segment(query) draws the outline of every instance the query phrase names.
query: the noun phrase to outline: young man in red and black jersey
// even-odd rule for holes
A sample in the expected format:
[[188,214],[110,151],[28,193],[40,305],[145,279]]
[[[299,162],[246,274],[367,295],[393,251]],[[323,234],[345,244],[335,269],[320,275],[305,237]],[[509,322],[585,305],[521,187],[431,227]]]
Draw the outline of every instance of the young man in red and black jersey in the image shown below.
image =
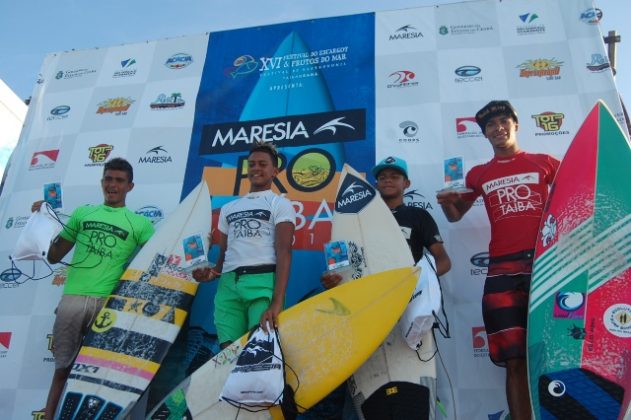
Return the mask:
[[476,113],[476,120],[494,150],[494,158],[487,163],[473,167],[466,176],[466,186],[471,192],[448,190],[437,193],[437,200],[450,222],[457,222],[470,209],[478,195],[483,197],[491,227],[491,238],[489,246],[490,262],[484,288],[482,304],[483,317],[488,339],[491,360],[497,365],[507,368],[506,391],[510,413],[513,420],[528,419],[532,417],[528,389],[526,359],[526,324],[532,262],[539,224],[550,186],[554,178],[560,162],[553,157],[545,154],[533,154],[520,150],[517,139],[518,117],[509,101],[491,101]]

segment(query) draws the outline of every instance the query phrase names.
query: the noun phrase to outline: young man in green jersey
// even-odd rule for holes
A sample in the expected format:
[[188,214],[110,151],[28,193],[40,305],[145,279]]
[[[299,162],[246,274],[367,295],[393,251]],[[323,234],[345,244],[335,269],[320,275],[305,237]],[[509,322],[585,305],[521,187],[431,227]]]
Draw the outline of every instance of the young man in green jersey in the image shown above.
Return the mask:
[[[138,248],[148,241],[155,230],[147,217],[136,214],[125,206],[126,195],[133,189],[133,167],[123,158],[115,158],[105,163],[101,184],[104,200],[103,204],[95,206],[89,205],[76,208],[60,233],[52,242],[48,251],[47,258],[50,263],[59,263],[74,246],[75,250],[68,270],[62,298],[55,312],[56,316],[53,328],[53,354],[55,358],[55,369],[45,408],[45,419],[53,419],[62,392],[82,343],[83,338],[99,312],[107,296],[111,293],[123,273],[125,266]],[[36,201],[32,206],[32,211],[38,210],[43,201]]]

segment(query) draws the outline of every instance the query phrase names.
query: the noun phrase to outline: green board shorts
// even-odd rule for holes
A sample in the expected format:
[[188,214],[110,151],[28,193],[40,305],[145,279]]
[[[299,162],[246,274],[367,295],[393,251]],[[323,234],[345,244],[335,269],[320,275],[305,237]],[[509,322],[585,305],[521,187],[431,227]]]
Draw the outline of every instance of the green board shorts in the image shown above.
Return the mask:
[[234,342],[256,325],[257,325],[263,312],[269,307],[273,295],[275,278],[275,272],[252,274],[238,274],[233,271],[226,273],[222,273],[219,282],[214,302],[215,306],[214,317],[219,343]]

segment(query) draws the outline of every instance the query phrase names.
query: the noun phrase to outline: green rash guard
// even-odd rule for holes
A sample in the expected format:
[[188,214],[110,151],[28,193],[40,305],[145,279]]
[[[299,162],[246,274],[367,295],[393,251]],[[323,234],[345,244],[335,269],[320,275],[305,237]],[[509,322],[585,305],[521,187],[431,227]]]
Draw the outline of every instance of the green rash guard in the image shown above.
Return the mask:
[[134,213],[125,207],[114,208],[104,205],[97,206],[83,206],[75,209],[66,225],[60,234],[61,237],[75,244],[75,249],[71,264],[68,270],[67,278],[63,294],[103,297],[108,296],[112,291],[123,273],[126,264],[137,248],[147,242],[155,230],[149,219],[145,217]]

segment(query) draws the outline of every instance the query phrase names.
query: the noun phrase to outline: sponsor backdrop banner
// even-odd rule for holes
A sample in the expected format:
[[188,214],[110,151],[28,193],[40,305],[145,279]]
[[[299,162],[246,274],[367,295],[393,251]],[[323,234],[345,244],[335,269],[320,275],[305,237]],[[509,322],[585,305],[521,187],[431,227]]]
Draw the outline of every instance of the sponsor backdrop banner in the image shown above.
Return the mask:
[[[248,191],[245,162],[252,141],[269,141],[279,146],[281,171],[273,189],[291,199],[298,215],[287,305],[320,291],[319,276],[324,269],[323,244],[328,241],[336,186],[344,163],[350,164],[374,182],[370,169],[376,161],[393,154],[407,159],[412,183],[404,202],[427,209],[438,223],[454,267],[442,280],[452,337],[438,342],[443,364],[439,371],[439,396],[451,418],[505,419],[504,372],[490,363],[480,307],[482,289],[488,263],[488,220],[481,200],[458,224],[448,224],[435,200],[436,191],[448,185],[458,185],[471,167],[491,159],[492,150],[472,117],[488,100],[508,98],[519,111],[519,142],[526,151],[551,153],[560,159],[594,101],[602,97],[621,123],[623,116],[598,24],[603,13],[588,0],[520,0],[509,2],[491,0],[278,24],[99,49],[51,54],[45,58],[19,143],[12,157],[0,205],[0,377],[0,408],[7,419],[41,418],[54,366],[50,349],[55,308],[65,280],[65,266],[9,259],[34,201],[55,193],[63,221],[77,205],[103,202],[99,182],[106,159],[122,155],[134,165],[136,186],[128,197],[127,207],[150,218],[157,228],[202,177],[212,191],[214,226],[221,206]],[[212,341],[214,283],[201,286],[188,324],[149,393],[150,405],[184,376],[182,366],[193,360],[202,339]],[[519,199],[502,207],[506,213],[517,210]],[[243,234],[257,234],[255,225]]]

